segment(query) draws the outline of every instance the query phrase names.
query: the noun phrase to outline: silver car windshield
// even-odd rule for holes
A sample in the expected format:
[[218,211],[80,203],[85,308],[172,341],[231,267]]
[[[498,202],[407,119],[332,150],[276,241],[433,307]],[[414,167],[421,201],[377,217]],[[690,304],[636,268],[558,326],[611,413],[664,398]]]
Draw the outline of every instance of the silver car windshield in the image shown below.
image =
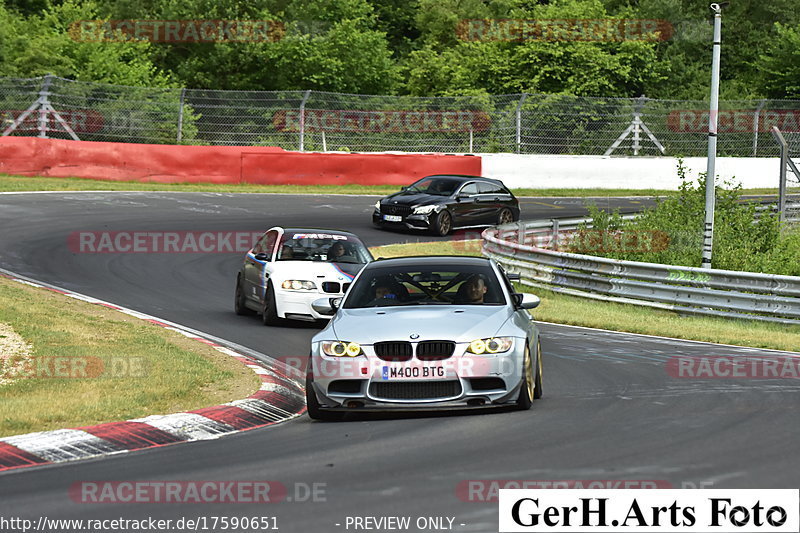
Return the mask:
[[499,282],[493,270],[489,266],[471,265],[443,265],[423,269],[405,267],[389,268],[374,268],[364,272],[350,289],[343,308],[350,309],[376,307],[424,305],[505,305],[506,301]]
[[365,245],[360,241],[351,236],[333,234],[317,233],[287,232],[282,236],[277,257],[277,261],[321,261],[341,263],[352,263],[363,264],[371,261],[372,257]]

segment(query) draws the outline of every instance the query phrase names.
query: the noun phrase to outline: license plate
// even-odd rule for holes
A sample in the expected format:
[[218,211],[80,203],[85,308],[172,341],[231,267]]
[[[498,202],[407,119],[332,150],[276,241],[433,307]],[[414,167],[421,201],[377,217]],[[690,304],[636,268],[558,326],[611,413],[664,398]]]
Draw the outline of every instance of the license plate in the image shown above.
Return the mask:
[[388,366],[381,367],[381,378],[386,381],[428,380],[447,379],[449,378],[447,370],[441,364],[431,365],[416,365],[410,366],[406,365]]
[[402,217],[397,215],[383,215],[384,220],[390,222],[400,222],[402,221]]

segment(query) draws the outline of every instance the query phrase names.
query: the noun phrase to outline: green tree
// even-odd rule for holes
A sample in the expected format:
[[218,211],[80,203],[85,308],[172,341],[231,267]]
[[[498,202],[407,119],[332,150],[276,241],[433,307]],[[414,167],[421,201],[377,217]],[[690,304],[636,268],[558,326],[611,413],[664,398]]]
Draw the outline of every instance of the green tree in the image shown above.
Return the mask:
[[0,72],[7,76],[24,77],[34,77],[50,73],[71,79],[140,86],[170,86],[170,78],[149,60],[149,43],[139,43],[88,41],[76,33],[73,23],[83,20],[93,20],[97,18],[96,5],[90,1],[67,0],[61,4],[48,7],[39,14],[26,17],[6,9],[0,4],[0,25],[5,29],[0,35]]
[[765,51],[761,56],[761,65],[759,81],[759,85],[765,96],[776,98],[800,98],[800,25],[790,26],[776,24],[777,37],[769,42]]
[[[641,94],[646,86],[664,80],[663,68],[657,60],[655,42],[647,39],[623,41],[584,39],[569,34],[558,38],[514,38],[503,24],[491,18],[484,22],[478,21],[471,27],[458,26],[460,20],[472,18],[460,3],[457,10],[446,12],[445,3],[425,14],[419,22],[427,30],[422,36],[429,41],[425,48],[411,53],[404,66],[408,90],[413,94],[447,94],[455,90],[483,90],[493,93],[566,93],[585,96],[624,96]],[[556,0],[549,4],[510,8],[503,5],[511,19],[546,21],[574,19],[606,19],[610,17],[600,0]],[[448,35],[461,38],[451,46],[441,47]],[[503,11],[500,6],[495,5],[497,12]]]

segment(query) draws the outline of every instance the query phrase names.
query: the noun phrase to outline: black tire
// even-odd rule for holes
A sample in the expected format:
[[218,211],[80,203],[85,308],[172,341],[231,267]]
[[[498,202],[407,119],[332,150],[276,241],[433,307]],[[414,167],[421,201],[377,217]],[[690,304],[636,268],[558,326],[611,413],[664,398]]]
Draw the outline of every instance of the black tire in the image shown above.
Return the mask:
[[240,316],[253,315],[254,311],[247,307],[246,308],[244,293],[241,287],[241,278],[237,277],[235,293],[235,297],[234,308],[235,313]]
[[535,383],[533,399],[536,400],[541,399],[543,395],[542,380],[543,366],[542,361],[542,357],[541,346],[539,341],[537,341],[537,361],[535,379]]
[[313,380],[311,368],[311,362],[309,359],[309,366],[306,375],[305,393],[306,395],[307,411],[310,418],[314,420],[327,421],[337,421],[342,419],[345,413],[326,411],[322,409],[313,388]]
[[262,307],[262,320],[264,325],[272,326],[281,325],[282,319],[278,317],[277,312],[273,287],[271,283],[268,283],[267,292],[264,299],[264,303]]
[[452,215],[445,209],[440,212],[435,218],[431,227],[431,232],[435,235],[444,237],[449,234],[452,229]]
[[502,225],[514,222],[513,214],[509,208],[503,208],[498,215],[497,225]]
[[531,390],[534,382],[533,371],[533,366],[529,346],[526,344],[523,366],[523,377],[518,398],[516,404],[517,410],[529,410],[532,404],[532,400],[534,392]]

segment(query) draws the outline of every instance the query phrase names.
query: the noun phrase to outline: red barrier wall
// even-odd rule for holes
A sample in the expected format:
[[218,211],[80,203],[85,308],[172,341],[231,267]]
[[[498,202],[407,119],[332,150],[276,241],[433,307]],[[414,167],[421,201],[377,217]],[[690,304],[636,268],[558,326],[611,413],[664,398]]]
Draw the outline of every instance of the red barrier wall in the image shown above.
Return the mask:
[[78,177],[122,181],[141,181],[165,183],[186,182],[276,184],[355,184],[370,185],[385,184],[402,185],[427,175],[443,173],[481,175],[481,157],[431,154],[354,154],[289,152],[275,147],[192,146],[158,145],[43,139],[32,137],[0,137],[0,173],[36,176],[63,177]]

